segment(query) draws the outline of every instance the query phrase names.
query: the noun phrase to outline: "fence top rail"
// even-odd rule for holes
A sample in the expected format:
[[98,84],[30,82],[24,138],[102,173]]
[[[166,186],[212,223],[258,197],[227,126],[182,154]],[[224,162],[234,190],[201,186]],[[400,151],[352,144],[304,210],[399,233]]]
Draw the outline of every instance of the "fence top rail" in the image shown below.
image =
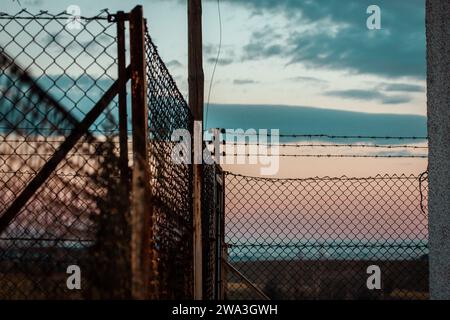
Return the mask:
[[298,181],[360,181],[383,180],[417,180],[421,181],[426,179],[426,171],[422,173],[418,174],[382,174],[378,174],[374,176],[364,177],[349,177],[345,175],[338,177],[333,177],[327,176],[321,177],[295,178],[275,178],[263,177],[249,176],[235,173],[227,171],[224,171],[225,176],[230,176],[239,177],[248,180],[256,180],[272,182]]
[[105,20],[110,21],[111,14],[109,13],[108,9],[104,9],[100,10],[98,14],[93,16],[78,16],[64,11],[57,13],[51,13],[46,10],[41,10],[37,13],[31,12],[24,8],[16,13],[12,14],[4,12],[0,12],[0,20],[16,20],[14,19],[23,20],[61,20],[74,19],[74,17],[77,19],[86,21],[91,20]]

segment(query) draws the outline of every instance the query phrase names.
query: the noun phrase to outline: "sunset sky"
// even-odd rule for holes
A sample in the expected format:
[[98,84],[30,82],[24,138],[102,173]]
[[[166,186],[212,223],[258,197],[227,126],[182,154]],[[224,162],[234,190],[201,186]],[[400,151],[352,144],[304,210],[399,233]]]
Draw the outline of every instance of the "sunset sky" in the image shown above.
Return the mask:
[[[377,1],[357,0],[340,1],[336,0],[303,1],[299,0],[221,0],[222,38],[222,48],[211,95],[211,103],[244,104],[270,104],[308,106],[369,112],[425,114],[425,56],[424,1],[382,0]],[[51,9],[56,12],[62,11],[74,3],[80,7],[82,15],[90,16],[105,8],[109,8],[111,13],[117,10],[130,10],[137,4],[143,4],[151,34],[169,68],[185,94],[187,86],[187,31],[186,2],[182,0],[121,1],[117,0],[79,1],[21,0],[21,5],[31,10]],[[204,56],[205,84],[208,89],[219,42],[219,20],[216,0],[203,1]],[[381,9],[382,30],[370,30],[366,29],[367,7],[376,3]],[[12,3],[5,11],[12,13],[20,9],[18,4]]]
[[[303,0],[219,0],[222,26],[222,45],[209,100],[210,81],[219,46],[219,14],[217,0],[205,0],[203,4],[203,31],[205,86],[205,103],[209,102],[206,127],[278,128],[291,133],[318,133],[360,135],[426,135],[425,40],[424,0],[380,0],[376,1],[362,0]],[[31,11],[48,10],[56,13],[66,10],[69,5],[78,5],[83,16],[93,16],[106,7],[112,14],[118,10],[128,11],[138,4],[142,4],[152,38],[183,94],[187,99],[187,9],[185,0],[122,1],[118,0],[78,1],[21,0],[20,4]],[[333,167],[328,159],[283,159],[280,166],[285,173],[281,176],[295,174],[299,175],[374,174],[378,172],[418,172],[426,169],[426,159],[371,160],[355,159],[333,159]],[[368,30],[366,26],[367,6],[377,4],[381,9],[381,30]],[[1,9],[9,13],[15,13],[21,8],[17,2]],[[256,167],[234,167],[234,171],[253,172]],[[398,119],[386,121],[387,114],[399,114]],[[343,150],[331,150],[327,153],[339,153]],[[387,150],[370,150],[375,152]]]

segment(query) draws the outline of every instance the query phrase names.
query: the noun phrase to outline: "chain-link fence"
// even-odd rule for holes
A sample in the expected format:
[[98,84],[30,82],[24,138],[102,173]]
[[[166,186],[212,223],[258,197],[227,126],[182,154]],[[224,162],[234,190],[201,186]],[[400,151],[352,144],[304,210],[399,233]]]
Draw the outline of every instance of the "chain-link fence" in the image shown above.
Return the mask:
[[[144,76],[136,80],[125,66],[125,21],[131,18],[129,14],[109,15],[106,11],[94,17],[73,17],[64,13],[53,15],[43,12],[35,16],[24,10],[15,15],[0,14],[0,265],[0,298],[127,298],[132,296],[132,233],[130,191],[129,161],[136,168],[134,159],[128,159],[128,148],[135,156],[134,139],[138,128],[148,152],[145,163],[150,177],[148,198],[152,219],[150,249],[158,290],[152,296],[168,299],[193,297],[192,166],[173,162],[173,156],[177,142],[172,139],[173,130],[183,129],[192,134],[192,113],[160,57],[148,31],[142,33]],[[428,291],[427,211],[426,206],[427,185],[425,176],[380,176],[369,178],[262,179],[222,173],[217,165],[204,165],[202,179],[203,290],[205,299],[222,298],[280,298],[285,299],[350,298],[425,298]],[[127,115],[127,80],[135,84],[144,81],[147,92],[140,92],[149,107],[141,110],[148,119],[148,124],[137,128]],[[66,282],[68,265],[78,265],[83,273],[82,290],[69,290]],[[382,290],[368,290],[366,285],[368,265],[377,265],[381,268]]]
[[[106,282],[95,275],[99,270],[92,271],[93,259],[101,259],[98,249],[108,247],[106,236],[99,240],[99,233],[109,228],[103,217],[106,203],[113,200],[112,192],[115,177],[119,174],[117,164],[117,141],[116,137],[117,103],[115,99],[103,100],[104,107],[90,124],[87,132],[79,126],[117,78],[116,58],[117,53],[115,24],[108,22],[107,11],[91,18],[80,17],[79,23],[72,25],[71,17],[64,13],[53,15],[43,12],[35,15],[23,10],[14,16],[4,14],[0,15],[0,52],[1,60],[0,89],[0,187],[2,191],[0,197],[1,226],[0,235],[0,298],[74,298],[98,296],[93,286],[100,286]],[[79,266],[87,276],[82,290],[69,290],[66,285],[67,267],[74,264]],[[107,168],[109,176],[104,175]]]
[[203,298],[207,300],[219,299],[223,298],[221,291],[221,260],[223,240],[223,172],[219,165],[211,164],[209,165],[204,165],[203,170],[202,215],[203,256]]
[[[370,178],[347,178],[275,179],[249,177],[226,173],[225,238],[228,249],[228,262],[231,267],[227,273],[227,298],[232,299],[259,299],[266,297],[273,299],[421,299],[428,297],[428,265],[427,184],[426,175],[377,176]],[[367,286],[367,268],[372,265],[379,266],[381,273],[381,289],[369,290]]]
[[[45,12],[35,15],[23,10],[15,15],[0,14],[0,127],[0,168],[1,172],[0,223],[0,298],[127,298],[133,295],[132,229],[130,190],[136,186],[130,182],[128,163],[135,164],[127,152],[137,153],[132,144],[137,132],[147,132],[148,136],[140,137],[148,149],[146,168],[150,176],[148,201],[151,205],[152,224],[144,227],[152,229],[149,253],[154,249],[157,255],[150,255],[158,278],[149,280],[159,284],[151,296],[168,299],[192,297],[192,166],[172,162],[172,152],[176,144],[171,137],[175,129],[184,129],[192,133],[192,118],[190,110],[160,57],[147,31],[143,33],[144,50],[130,57],[131,63],[140,55],[145,69],[144,77],[131,76],[130,67],[125,68],[126,34],[125,21],[130,20],[130,26],[145,25],[141,7],[137,7],[137,21],[131,21],[130,14],[119,13],[110,16],[106,10],[96,17],[73,17],[64,13],[53,15]],[[147,110],[126,98],[130,77],[132,85],[142,80],[148,92],[131,93],[144,95],[148,106]],[[68,265],[78,265],[82,271],[82,289],[71,291],[66,284]],[[146,130],[135,127],[127,103],[148,115]]]
[[192,296],[192,196],[192,166],[188,164],[177,164],[172,159],[172,153],[177,142],[172,141],[172,135],[175,130],[186,130],[192,132],[193,119],[189,108],[187,104],[159,55],[147,31],[145,37],[147,66],[149,137],[149,152],[150,170],[152,178],[151,183],[152,202],[154,213],[156,217],[155,237],[159,264],[160,297],[166,299],[187,298]]

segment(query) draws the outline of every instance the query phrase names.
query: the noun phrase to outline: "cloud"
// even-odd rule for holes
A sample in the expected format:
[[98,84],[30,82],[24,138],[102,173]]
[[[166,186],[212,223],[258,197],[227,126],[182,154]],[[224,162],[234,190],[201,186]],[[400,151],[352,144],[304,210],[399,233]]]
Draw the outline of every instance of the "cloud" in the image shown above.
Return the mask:
[[405,148],[405,149],[396,150],[376,151],[369,152],[365,153],[368,155],[377,156],[387,156],[396,157],[396,156],[400,157],[404,157],[417,156],[426,157],[427,155],[426,153],[422,152],[416,152],[409,150]]
[[409,84],[403,83],[382,83],[380,87],[385,91],[392,91],[411,92],[425,92],[425,87],[420,85]]
[[233,79],[233,84],[238,85],[240,85],[255,84],[260,82],[254,80],[248,79],[235,79],[234,81]]
[[250,42],[243,47],[244,54],[243,56],[243,60],[252,60],[260,58],[267,58],[275,56],[281,56],[284,54],[283,43],[279,42],[284,38],[282,34],[272,29],[270,25],[266,25],[260,29],[253,32],[250,39]]
[[292,77],[285,79],[292,82],[310,82],[318,84],[325,84],[329,82],[315,77],[299,76],[295,76],[297,77]]
[[350,90],[338,90],[326,91],[324,95],[338,97],[346,99],[352,99],[364,101],[370,100],[374,101],[378,101],[384,104],[397,104],[406,103],[411,101],[410,97],[406,95],[388,96],[375,90],[348,89]]
[[[387,136],[427,136],[426,117],[416,115],[368,113],[299,106],[265,105],[242,105],[220,104],[211,104],[208,116],[208,127],[213,128],[240,128],[245,129],[252,128],[257,129],[278,128],[282,134],[296,133],[315,134],[348,135]],[[374,143],[417,143],[420,141],[384,140],[377,141],[366,139]],[[323,141],[328,141],[324,137]]]
[[209,55],[216,54],[218,49],[215,45],[211,44],[203,44],[203,54],[205,55]]
[[166,64],[167,67],[179,68],[183,67],[183,64],[177,60],[175,59],[173,60],[172,60],[167,63]]
[[218,65],[223,66],[232,64],[235,60],[235,55],[236,57],[234,50],[231,46],[222,46],[221,49],[220,55],[218,60],[217,60],[217,56],[219,48],[218,45],[208,44],[204,44],[203,47],[203,53],[207,62],[213,64],[217,61]]
[[213,64],[217,61],[217,63],[222,66],[231,64],[233,63],[233,59],[227,58],[220,58],[217,60],[217,58],[218,57],[211,57],[207,59],[207,62]]
[[381,9],[382,30],[370,30],[366,29],[367,7],[372,4],[373,0],[323,0],[319,1],[271,0],[223,0],[231,4],[242,5],[254,11],[271,14],[281,14],[289,21],[283,32],[283,44],[279,43],[280,39],[275,33],[265,35],[266,25],[254,31],[248,44],[244,46],[243,58],[249,60],[277,56],[286,59],[290,64],[301,63],[309,67],[341,70],[363,74],[370,74],[394,78],[405,76],[424,79],[426,74],[424,0],[378,0],[377,4]]
[[245,53],[244,60],[250,60],[260,58],[267,58],[279,56],[283,56],[283,48],[279,45],[268,45],[264,42],[251,40],[251,42],[243,47]]
[[43,0],[21,0],[20,3],[25,6],[39,6],[43,5]]

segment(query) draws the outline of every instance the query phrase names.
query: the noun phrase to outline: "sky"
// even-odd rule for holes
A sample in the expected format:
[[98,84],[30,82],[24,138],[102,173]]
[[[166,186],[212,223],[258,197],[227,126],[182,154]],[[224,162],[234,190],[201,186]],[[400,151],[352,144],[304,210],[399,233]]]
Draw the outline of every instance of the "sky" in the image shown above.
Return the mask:
[[[205,83],[205,102],[208,117],[206,127],[277,128],[294,133],[320,133],[352,135],[426,135],[426,80],[424,0],[276,0],[220,0],[220,20],[217,0],[203,0],[203,44]],[[143,5],[151,36],[168,68],[187,100],[187,9],[185,0],[95,0],[20,0],[20,6],[17,1],[1,0],[9,6],[2,6],[1,11],[15,13],[23,7],[33,12],[44,10],[55,13],[64,11],[71,5],[79,5],[82,16],[93,16],[106,7],[112,13],[120,10],[129,11],[137,4]],[[381,170],[387,172],[424,171],[427,160],[393,160],[373,166],[362,160],[335,159],[340,166],[315,166],[324,159],[304,159],[300,167],[293,159],[283,159],[280,166],[287,177],[295,172],[302,176],[343,173],[376,174]],[[381,8],[381,30],[370,30],[366,27],[367,7],[375,3]],[[220,29],[222,34],[221,48],[213,83],[211,79],[219,48]],[[238,166],[234,169],[241,172],[253,172],[258,168]],[[115,76],[113,72],[108,75],[111,81]]]
[[[220,11],[222,26],[222,45],[209,100],[208,96],[211,77],[219,46],[219,16],[217,0],[203,0],[203,23],[205,90],[205,100],[213,104],[257,104],[307,106],[377,113],[426,114],[425,81],[425,55],[424,0],[370,0],[277,0],[220,0]],[[79,5],[82,15],[92,15],[104,8],[109,8],[110,12],[121,10],[128,11],[138,4],[143,4],[150,31],[161,55],[185,96],[187,96],[187,31],[186,0],[156,0],[138,1],[100,0],[96,1],[76,0],[20,0],[21,6],[33,10],[63,11],[70,5]],[[377,4],[381,10],[381,30],[370,30],[366,28],[367,8],[371,4]],[[13,13],[21,7],[13,2],[5,11]]]

